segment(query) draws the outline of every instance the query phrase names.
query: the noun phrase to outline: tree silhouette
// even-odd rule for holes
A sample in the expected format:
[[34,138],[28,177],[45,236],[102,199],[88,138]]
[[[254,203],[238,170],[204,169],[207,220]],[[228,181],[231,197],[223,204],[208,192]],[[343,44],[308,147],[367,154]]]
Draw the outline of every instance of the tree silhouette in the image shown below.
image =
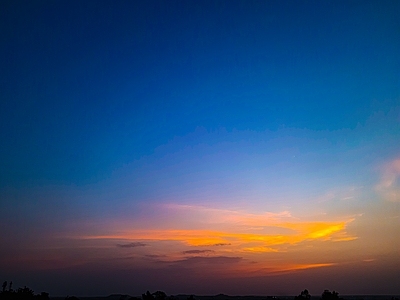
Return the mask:
[[161,291],[155,291],[157,292],[153,293],[154,298],[158,300],[165,300],[167,296],[165,292]]
[[40,294],[35,295],[33,290],[25,286],[24,288],[19,288],[16,290],[12,290],[12,282],[10,282],[9,290],[6,290],[7,282],[4,282],[2,286],[3,288],[2,292],[0,294],[0,300],[49,300],[49,294],[45,292],[43,292]]
[[142,294],[142,299],[145,300],[153,300],[154,298],[152,294],[148,291],[144,294]]
[[328,290],[324,290],[324,291],[321,297],[321,300],[339,300],[343,298],[339,298],[339,293],[334,291],[332,292],[331,292]]
[[295,299],[296,300],[309,300],[311,297],[311,295],[310,295],[308,290],[307,289],[303,290],[300,294],[301,295],[295,296],[294,300]]
[[157,291],[153,293],[151,293],[148,291],[144,294],[142,294],[142,300],[166,300],[167,298],[167,296],[165,292],[161,291]]

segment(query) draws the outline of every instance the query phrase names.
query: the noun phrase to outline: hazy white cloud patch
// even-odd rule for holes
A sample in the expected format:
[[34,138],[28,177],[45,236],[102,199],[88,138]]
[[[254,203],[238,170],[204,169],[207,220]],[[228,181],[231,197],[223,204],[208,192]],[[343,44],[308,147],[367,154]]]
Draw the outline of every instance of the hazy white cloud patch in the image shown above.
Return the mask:
[[400,158],[387,162],[381,169],[381,176],[380,181],[375,188],[378,193],[386,200],[392,202],[400,202]]

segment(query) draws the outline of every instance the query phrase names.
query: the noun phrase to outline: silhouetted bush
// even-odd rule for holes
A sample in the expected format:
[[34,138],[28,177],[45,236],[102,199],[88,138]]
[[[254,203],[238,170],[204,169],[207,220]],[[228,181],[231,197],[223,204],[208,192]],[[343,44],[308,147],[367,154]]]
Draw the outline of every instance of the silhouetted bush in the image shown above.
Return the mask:
[[165,292],[161,291],[157,291],[153,293],[151,293],[148,291],[144,294],[142,294],[142,300],[166,300],[167,298],[167,296]]
[[165,300],[167,297],[166,293],[162,291],[155,291],[157,292],[153,293],[154,298],[158,300]]
[[328,291],[330,290],[325,290],[322,295],[321,298],[321,300],[344,300],[341,298],[339,298],[339,293],[334,291],[332,292]]
[[142,300],[153,300],[154,298],[152,294],[148,291],[144,294],[142,294]]
[[300,295],[294,297],[294,300],[309,300],[311,297],[311,295],[310,295],[308,290],[307,289],[303,290],[300,294]]
[[12,290],[12,282],[10,282],[9,289],[7,290],[6,291],[7,281],[5,281],[2,286],[2,291],[0,294],[0,300],[49,300],[49,294],[45,292],[43,292],[40,294],[35,295],[33,290],[25,286],[24,288],[19,288],[16,290]]

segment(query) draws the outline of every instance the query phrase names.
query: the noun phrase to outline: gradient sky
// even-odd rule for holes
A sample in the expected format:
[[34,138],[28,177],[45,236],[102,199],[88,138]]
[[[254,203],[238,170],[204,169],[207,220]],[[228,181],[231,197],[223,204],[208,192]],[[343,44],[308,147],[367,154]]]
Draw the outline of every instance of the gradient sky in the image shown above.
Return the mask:
[[26,285],[38,292],[44,290],[52,295],[104,295],[115,293],[138,295],[146,291],[162,290],[168,293],[258,295],[295,295],[307,287],[312,295],[320,295],[324,289],[336,290],[341,294],[400,294],[400,84],[400,1],[23,1],[7,0],[0,3],[0,237],[0,280],[12,280],[15,287]]

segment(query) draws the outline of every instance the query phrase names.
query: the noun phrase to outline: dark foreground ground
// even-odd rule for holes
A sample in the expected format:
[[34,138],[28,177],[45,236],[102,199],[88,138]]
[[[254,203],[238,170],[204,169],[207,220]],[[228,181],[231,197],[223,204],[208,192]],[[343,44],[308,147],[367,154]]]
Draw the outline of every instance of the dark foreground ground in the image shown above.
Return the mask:
[[[235,296],[223,295],[223,294],[212,296],[205,296],[188,295],[183,294],[179,295],[172,295],[173,299],[178,300],[188,300],[192,296],[193,296],[194,300],[293,300],[295,296]],[[339,295],[344,300],[400,300],[400,295]],[[118,295],[112,295],[105,297],[77,297],[81,300],[128,300],[132,297],[139,299],[141,299],[141,295],[132,296],[130,295]],[[50,297],[50,300],[65,300],[65,297]],[[321,296],[311,296],[311,300],[321,300]]]

